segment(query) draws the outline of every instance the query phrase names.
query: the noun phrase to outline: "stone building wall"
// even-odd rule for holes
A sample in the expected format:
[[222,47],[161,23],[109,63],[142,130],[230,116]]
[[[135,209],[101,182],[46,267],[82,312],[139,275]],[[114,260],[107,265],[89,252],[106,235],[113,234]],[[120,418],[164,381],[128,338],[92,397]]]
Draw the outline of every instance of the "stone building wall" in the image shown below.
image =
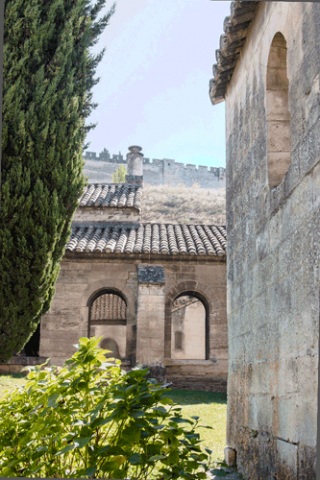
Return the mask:
[[[106,288],[114,289],[122,294],[127,304],[126,346],[125,359],[152,367],[152,371],[162,379],[166,378],[176,386],[195,386],[209,390],[226,391],[228,361],[226,303],[226,267],[225,260],[206,261],[182,259],[167,259],[161,262],[150,259],[149,265],[160,266],[164,272],[164,281],[148,284],[138,278],[138,267],[147,260],[129,260],[120,255],[118,259],[85,258],[77,259],[67,254],[62,262],[55,295],[49,312],[41,321],[40,356],[51,358],[51,364],[61,365],[76,350],[73,346],[81,336],[87,336],[89,328],[89,309],[90,301],[96,293]],[[183,292],[194,292],[206,303],[208,318],[208,358],[204,360],[171,360],[171,306],[176,297]]]
[[[143,173],[144,183],[154,185],[168,184],[174,186],[182,183],[187,186],[191,186],[196,183],[205,188],[220,188],[225,187],[225,169],[223,168],[200,166],[189,164],[185,165],[181,163],[166,159],[153,159],[143,158]],[[112,182],[112,174],[118,168],[120,164],[126,165],[126,159],[118,156],[114,158],[107,159],[102,156],[100,160],[96,155],[91,155],[96,152],[86,152],[85,160],[84,173],[89,179],[89,182],[100,183],[105,183]]]
[[[229,347],[228,412],[227,445],[237,450],[238,470],[249,480],[315,480],[317,428],[318,372],[320,219],[320,108],[319,91],[320,51],[320,4],[303,2],[259,2],[259,6],[227,90],[226,101],[227,183],[228,270],[227,274]],[[268,154],[273,150],[272,135],[268,137],[266,83],[268,62],[271,43],[278,31],[284,36],[287,46],[288,107],[290,114],[290,166],[279,186],[271,188],[268,172]],[[279,146],[278,153],[288,151],[288,145]]]

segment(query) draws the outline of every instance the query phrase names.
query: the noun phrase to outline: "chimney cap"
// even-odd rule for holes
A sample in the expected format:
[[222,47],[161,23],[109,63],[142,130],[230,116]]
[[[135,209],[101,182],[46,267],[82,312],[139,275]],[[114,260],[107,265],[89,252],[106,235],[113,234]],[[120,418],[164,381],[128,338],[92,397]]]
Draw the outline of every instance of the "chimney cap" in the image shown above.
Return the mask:
[[138,146],[131,146],[128,148],[131,153],[140,153],[142,151],[142,147]]

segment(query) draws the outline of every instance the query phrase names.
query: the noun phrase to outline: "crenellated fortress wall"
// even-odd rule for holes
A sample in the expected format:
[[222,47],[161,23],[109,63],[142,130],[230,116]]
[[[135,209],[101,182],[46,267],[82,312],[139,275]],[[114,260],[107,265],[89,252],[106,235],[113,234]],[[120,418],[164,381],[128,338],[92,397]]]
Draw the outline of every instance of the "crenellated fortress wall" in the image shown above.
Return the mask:
[[[218,188],[225,187],[225,168],[218,167],[197,166],[193,164],[185,164],[169,159],[155,159],[143,158],[143,175],[145,183],[155,185],[168,184],[174,186],[184,183],[187,186],[191,186],[196,183],[205,188]],[[112,173],[117,169],[120,164],[126,165],[127,161],[120,153],[111,157],[108,151],[102,152],[97,156],[96,152],[86,152],[84,158],[85,162],[84,173],[89,179],[90,182],[112,182]]]

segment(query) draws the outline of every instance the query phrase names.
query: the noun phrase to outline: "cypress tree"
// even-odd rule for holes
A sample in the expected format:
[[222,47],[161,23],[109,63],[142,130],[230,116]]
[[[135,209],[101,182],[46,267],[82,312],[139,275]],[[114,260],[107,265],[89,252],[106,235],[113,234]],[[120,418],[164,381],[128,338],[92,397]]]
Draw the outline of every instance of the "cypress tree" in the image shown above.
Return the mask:
[[20,351],[36,329],[42,316],[48,311],[54,292],[54,287],[59,271],[59,266],[71,229],[72,218],[85,184],[82,155],[86,134],[94,125],[85,125],[85,119],[97,105],[92,102],[92,87],[100,80],[93,77],[104,52],[94,55],[88,50],[95,45],[115,10],[114,4],[105,16],[98,17],[107,0],[5,0],[3,103],[1,212],[0,212],[0,361],[6,361],[15,353]]

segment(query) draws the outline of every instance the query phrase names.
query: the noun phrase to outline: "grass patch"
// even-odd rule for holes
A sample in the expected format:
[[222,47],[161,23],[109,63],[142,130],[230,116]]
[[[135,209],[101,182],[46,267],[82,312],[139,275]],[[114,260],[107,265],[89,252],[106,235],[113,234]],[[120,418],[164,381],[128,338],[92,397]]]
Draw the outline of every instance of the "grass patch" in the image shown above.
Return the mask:
[[197,432],[200,436],[203,446],[209,448],[213,451],[212,460],[224,461],[224,449],[226,445],[226,432],[227,410],[227,396],[223,393],[216,393],[199,391],[185,390],[173,390],[167,394],[175,402],[182,406],[182,411],[185,416],[190,418],[196,416],[200,417],[199,424],[211,426],[213,430],[198,427]]
[[[173,390],[168,392],[168,396],[175,402],[181,405],[183,415],[190,418],[193,416],[199,416],[200,420],[199,424],[211,426],[213,430],[198,427],[197,431],[204,446],[210,448],[213,452],[212,456],[213,460],[218,460],[223,461],[224,455],[224,448],[226,444],[226,428],[227,406],[227,394],[187,390]],[[26,378],[24,374],[8,374],[0,375],[0,399],[6,391],[14,389],[16,385],[22,385],[26,383]]]
[[4,395],[7,390],[10,391],[14,389],[16,385],[23,385],[27,382],[26,375],[22,373],[16,373],[14,374],[4,374],[0,375],[0,398]]

